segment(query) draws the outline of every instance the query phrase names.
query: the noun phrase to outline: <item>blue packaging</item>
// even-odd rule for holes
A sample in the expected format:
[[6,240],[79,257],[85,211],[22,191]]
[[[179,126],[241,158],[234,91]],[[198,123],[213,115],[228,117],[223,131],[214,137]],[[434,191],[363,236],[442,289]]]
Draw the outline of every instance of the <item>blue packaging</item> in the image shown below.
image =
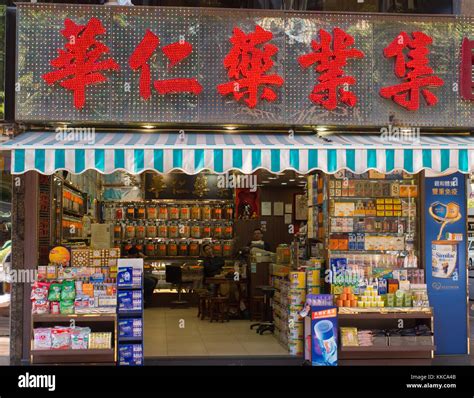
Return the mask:
[[117,278],[117,282],[120,287],[132,286],[133,282],[133,267],[121,267],[118,269]]
[[126,319],[120,319],[118,322],[119,337],[137,337],[141,338],[143,335],[143,320],[140,318],[128,318]]
[[118,304],[119,311],[124,310],[124,311],[137,310],[137,311],[142,309],[142,304],[143,300],[142,295],[142,290],[135,290],[133,291],[119,291],[117,296]]
[[120,344],[118,349],[119,353],[119,365],[143,365],[143,348],[141,344]]

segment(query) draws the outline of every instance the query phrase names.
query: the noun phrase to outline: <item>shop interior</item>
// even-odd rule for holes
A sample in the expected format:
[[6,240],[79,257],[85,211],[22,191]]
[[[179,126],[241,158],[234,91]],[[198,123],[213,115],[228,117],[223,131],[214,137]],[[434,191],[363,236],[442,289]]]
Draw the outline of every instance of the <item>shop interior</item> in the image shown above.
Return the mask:
[[[372,171],[358,175],[343,171],[330,175],[319,173],[299,175],[292,171],[276,174],[261,170],[253,175],[231,174],[221,176],[205,172],[194,175],[175,172],[164,175],[149,171],[136,176],[119,171],[109,175],[87,171],[79,175],[60,172],[52,176],[40,176],[40,223],[52,221],[52,241],[40,240],[40,264],[51,264],[51,246],[67,246],[72,252],[71,266],[92,265],[101,268],[104,285],[116,279],[116,259],[143,259],[143,323],[138,326],[143,337],[143,353],[145,358],[213,356],[306,356],[304,343],[305,329],[303,314],[306,303],[331,298],[338,307],[342,348],[338,358],[349,361],[373,356],[377,359],[404,357],[430,360],[433,355],[432,313],[429,307],[419,246],[419,177],[398,171],[388,175]],[[393,336],[390,350],[383,330],[393,330],[395,318],[377,317],[377,311],[386,307],[404,308],[406,332],[419,338],[411,353],[408,349],[393,350],[393,344],[405,345],[403,332]],[[49,267],[43,267],[38,274],[58,280],[60,274],[49,275]],[[87,253],[88,248],[101,250],[103,258]],[[33,303],[33,314],[41,314],[40,306]],[[359,317],[361,311],[371,311],[371,316]],[[350,348],[358,341],[356,349]]]

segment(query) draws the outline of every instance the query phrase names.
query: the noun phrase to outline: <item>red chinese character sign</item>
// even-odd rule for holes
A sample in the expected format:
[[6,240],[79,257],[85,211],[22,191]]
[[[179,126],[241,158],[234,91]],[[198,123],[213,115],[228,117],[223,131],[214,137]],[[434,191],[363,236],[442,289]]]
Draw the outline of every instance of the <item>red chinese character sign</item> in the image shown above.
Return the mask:
[[277,74],[267,74],[274,65],[272,57],[278,53],[278,49],[275,45],[267,43],[273,38],[272,32],[265,30],[257,25],[254,32],[246,34],[237,27],[234,28],[233,35],[230,40],[232,47],[230,51],[224,59],[224,65],[228,72],[228,77],[232,81],[217,85],[217,90],[223,97],[232,94],[236,101],[243,100],[249,108],[255,108],[259,99],[274,102],[277,98],[277,94],[272,86],[282,87],[284,81],[282,77]]
[[474,40],[470,40],[467,38],[463,38],[461,49],[460,77],[460,93],[462,98],[466,100],[474,101],[474,81],[473,77],[474,57]]
[[50,65],[56,70],[47,73],[42,76],[46,83],[51,85],[57,82],[63,87],[73,92],[75,109],[83,109],[85,102],[85,93],[87,86],[102,83],[107,81],[107,77],[101,72],[106,71],[116,71],[120,69],[119,65],[111,58],[107,58],[102,60],[100,58],[110,52],[109,48],[97,39],[96,36],[103,35],[107,32],[98,18],[91,18],[86,25],[79,25],[69,19],[65,19],[65,28],[61,31],[61,35],[69,41],[65,46],[65,50],[61,49],[58,50],[58,57],[50,61]]
[[[151,93],[151,73],[148,61],[160,44],[159,38],[149,30],[147,30],[144,37],[132,53],[129,59],[129,65],[133,71],[140,70],[139,84],[140,96],[146,100],[150,99]],[[202,87],[195,78],[175,78],[177,79],[156,80],[153,84],[157,92],[162,95],[168,94],[185,93],[190,93],[198,96],[202,91]],[[179,42],[173,43],[165,46],[161,49],[165,56],[170,62],[168,68],[171,69],[184,60],[192,53],[192,45],[183,40]]]
[[318,82],[314,87],[312,92],[309,96],[310,100],[316,104],[322,105],[326,110],[334,110],[338,104],[338,99],[343,103],[351,107],[355,106],[357,102],[357,97],[353,92],[348,89],[348,86],[356,84],[356,77],[345,75],[343,67],[347,65],[347,60],[351,58],[364,58],[364,52],[352,47],[355,41],[353,37],[340,28],[334,28],[333,32],[333,36],[324,29],[319,30],[320,43],[312,39],[311,44],[313,52],[299,57],[298,61],[301,66],[305,68],[315,65],[315,70],[319,73]]
[[[420,105],[420,93],[429,107],[437,104],[438,100],[437,96],[429,90],[430,88],[443,86],[444,82],[441,78],[435,75],[433,69],[428,66],[429,62],[428,56],[429,52],[428,46],[432,44],[432,38],[422,32],[413,32],[411,37],[405,32],[401,32],[384,50],[384,56],[388,58],[395,58],[395,75],[405,81],[403,83],[387,87],[383,87],[380,91],[380,95],[385,98],[390,99],[401,106],[411,111],[415,111],[419,109]],[[408,48],[407,59],[404,51]]]

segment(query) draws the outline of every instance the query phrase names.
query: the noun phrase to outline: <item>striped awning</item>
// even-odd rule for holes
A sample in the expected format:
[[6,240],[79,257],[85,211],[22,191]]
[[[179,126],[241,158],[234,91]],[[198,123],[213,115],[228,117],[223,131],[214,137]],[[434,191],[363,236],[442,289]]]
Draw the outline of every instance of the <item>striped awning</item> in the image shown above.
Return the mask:
[[397,170],[415,173],[425,169],[440,172],[455,170],[466,172],[474,171],[474,136],[422,136],[416,141],[409,143],[399,143],[389,142],[379,135],[361,134],[357,135],[333,134],[323,137],[312,135],[261,134],[165,133],[101,132],[69,140],[67,136],[60,136],[55,132],[26,132],[1,145],[0,149],[12,151],[12,173],[20,174],[33,169],[46,175],[61,170],[78,173],[93,169],[101,173],[111,173],[120,169],[135,174],[151,169],[163,173],[178,169],[192,175],[206,169],[220,174],[235,169],[247,174],[262,168],[275,173],[290,169],[304,174],[317,169],[332,174],[344,168],[360,174],[371,169],[386,173]]

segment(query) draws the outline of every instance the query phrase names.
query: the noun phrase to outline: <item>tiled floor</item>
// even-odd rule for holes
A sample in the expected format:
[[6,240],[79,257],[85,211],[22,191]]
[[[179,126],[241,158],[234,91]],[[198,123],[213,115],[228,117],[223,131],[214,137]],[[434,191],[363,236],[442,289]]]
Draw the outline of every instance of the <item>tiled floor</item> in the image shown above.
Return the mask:
[[258,335],[255,331],[250,330],[251,321],[241,320],[233,320],[223,323],[211,323],[207,320],[201,320],[197,318],[197,308],[186,309],[150,308],[145,311],[145,338],[144,345],[146,357],[165,356],[210,356],[241,355],[245,356],[254,355],[289,355],[287,351],[279,344],[274,336],[270,334]]

